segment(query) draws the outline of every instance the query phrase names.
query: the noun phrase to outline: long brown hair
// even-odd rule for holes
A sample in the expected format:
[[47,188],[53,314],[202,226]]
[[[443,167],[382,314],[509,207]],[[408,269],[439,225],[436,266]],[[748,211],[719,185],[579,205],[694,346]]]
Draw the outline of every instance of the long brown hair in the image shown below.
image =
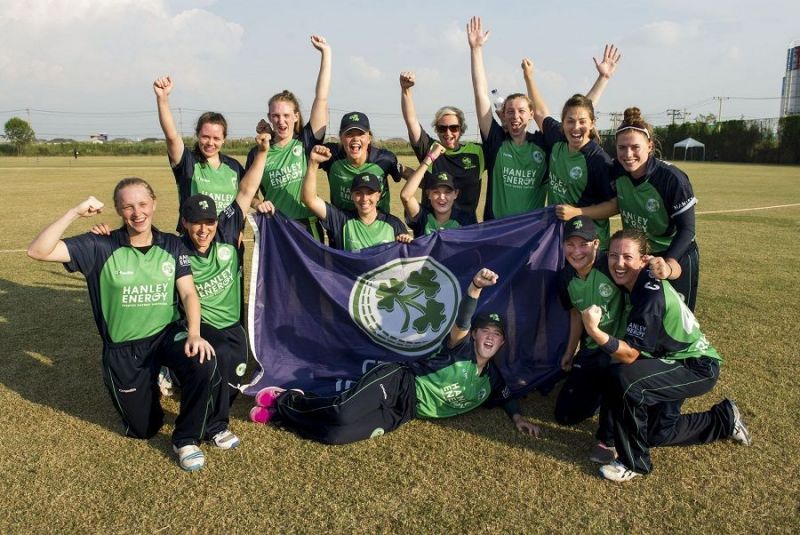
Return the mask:
[[270,97],[268,104],[268,108],[272,106],[273,103],[281,101],[290,103],[294,108],[294,112],[297,114],[298,118],[294,126],[294,134],[299,135],[303,127],[303,120],[299,102],[295,95],[288,90],[284,90]]
[[600,137],[596,127],[596,118],[592,100],[584,95],[580,94],[575,94],[567,100],[562,108],[561,121],[563,123],[565,119],[567,112],[570,108],[582,108],[587,110],[590,118],[595,125],[592,128],[589,134],[589,138],[600,141]]

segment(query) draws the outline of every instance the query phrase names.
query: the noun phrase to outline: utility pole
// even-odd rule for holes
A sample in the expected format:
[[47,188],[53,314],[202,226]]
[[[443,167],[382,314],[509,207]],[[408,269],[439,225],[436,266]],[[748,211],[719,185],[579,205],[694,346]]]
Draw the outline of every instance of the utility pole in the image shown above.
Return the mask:
[[731,98],[729,97],[713,97],[714,100],[718,100],[719,102],[719,109],[717,119],[717,129],[719,132],[721,128],[722,116],[722,104],[723,100],[728,100]]
[[611,112],[610,114],[609,112],[610,119],[612,123],[613,129],[616,130],[618,126],[623,115],[621,112]]
[[671,116],[671,124],[674,125],[676,119],[680,120],[684,118],[683,113],[681,110],[677,109],[670,109],[666,110],[667,115]]

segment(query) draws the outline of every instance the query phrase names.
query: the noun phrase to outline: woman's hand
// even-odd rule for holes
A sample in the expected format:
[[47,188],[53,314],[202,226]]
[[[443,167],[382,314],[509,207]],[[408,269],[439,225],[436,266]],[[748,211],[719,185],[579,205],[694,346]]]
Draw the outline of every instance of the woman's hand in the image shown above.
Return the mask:
[[470,49],[481,48],[488,40],[490,32],[489,31],[483,32],[480,17],[472,17],[467,24],[467,33]]
[[189,335],[185,343],[184,348],[185,355],[190,358],[199,357],[199,362],[202,363],[206,360],[211,360],[216,355],[214,349],[209,342],[198,335]]
[[607,79],[611,77],[615,70],[617,65],[621,58],[621,55],[618,50],[613,44],[609,45],[605,45],[602,61],[598,62],[596,58],[592,57],[599,75]]

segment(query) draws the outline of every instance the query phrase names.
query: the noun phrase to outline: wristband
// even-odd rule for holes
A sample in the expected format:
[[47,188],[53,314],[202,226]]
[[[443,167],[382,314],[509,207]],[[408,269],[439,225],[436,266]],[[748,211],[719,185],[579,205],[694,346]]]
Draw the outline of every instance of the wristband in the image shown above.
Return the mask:
[[616,352],[619,348],[620,342],[616,337],[610,336],[608,341],[599,347],[606,353],[610,355]]
[[477,307],[477,299],[467,294],[463,297],[458,310],[455,322],[456,326],[464,330],[468,330],[471,324],[471,319]]
[[431,165],[432,165],[436,158],[434,157],[432,152],[428,152],[426,155],[426,159],[427,158],[431,161]]

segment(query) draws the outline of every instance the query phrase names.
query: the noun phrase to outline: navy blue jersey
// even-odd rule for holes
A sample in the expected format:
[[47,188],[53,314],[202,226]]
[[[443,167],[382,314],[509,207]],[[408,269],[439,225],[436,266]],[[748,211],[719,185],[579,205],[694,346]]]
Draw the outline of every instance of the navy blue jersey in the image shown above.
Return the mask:
[[433,211],[428,207],[424,205],[420,205],[420,210],[415,218],[406,217],[406,221],[409,227],[413,232],[415,237],[419,237],[440,230],[453,229],[477,223],[476,217],[473,212],[466,212],[461,210],[454,205],[452,210],[450,219],[443,224],[439,224],[436,220]]
[[326,202],[326,218],[319,221],[327,232],[331,247],[348,251],[356,251],[381,244],[395,241],[396,236],[409,232],[401,221],[396,217],[378,210],[376,220],[370,225],[364,224],[356,214],[338,208]]

